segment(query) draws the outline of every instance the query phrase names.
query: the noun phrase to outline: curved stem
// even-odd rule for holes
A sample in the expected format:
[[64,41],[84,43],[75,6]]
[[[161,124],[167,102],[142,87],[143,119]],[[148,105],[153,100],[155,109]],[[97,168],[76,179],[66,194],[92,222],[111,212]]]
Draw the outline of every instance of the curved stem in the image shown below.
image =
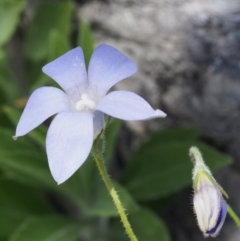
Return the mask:
[[236,213],[234,211],[228,203],[227,205],[227,209],[228,213],[233,220],[240,229],[240,219]]
[[115,189],[112,184],[110,179],[107,173],[106,168],[104,164],[102,159],[95,148],[93,148],[92,153],[97,165],[103,180],[111,196],[119,214],[124,227],[131,241],[138,241],[135,235],[129,222],[126,214],[118,195]]

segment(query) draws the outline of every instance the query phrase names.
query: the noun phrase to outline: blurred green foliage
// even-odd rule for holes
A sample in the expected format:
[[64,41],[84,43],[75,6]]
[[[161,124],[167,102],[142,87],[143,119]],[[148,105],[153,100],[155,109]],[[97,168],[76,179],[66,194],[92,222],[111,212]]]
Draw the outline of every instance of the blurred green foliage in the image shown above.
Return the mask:
[[54,215],[52,216],[44,216],[40,217],[30,218],[24,221],[14,232],[11,236],[9,240],[12,241],[41,241],[45,240],[54,241],[73,241],[77,240],[78,236],[78,223],[73,220]]
[[23,0],[19,0],[17,1],[1,1],[0,4],[0,27],[1,31],[0,40],[0,46],[4,45],[7,42],[14,32],[16,28],[19,21],[19,16],[22,11],[26,5],[27,1]]
[[[59,186],[54,182],[49,170],[45,150],[45,138],[47,130],[47,122],[25,136],[13,142],[14,130],[27,99],[32,90],[43,85],[58,85],[49,78],[41,73],[41,67],[77,45],[83,46],[87,65],[95,45],[89,24],[76,18],[74,10],[75,6],[73,1],[49,2],[42,2],[35,6],[24,0],[6,1],[0,2],[0,152],[0,241],[65,241],[91,241],[96,240],[123,241],[127,239],[112,201],[98,173],[91,155],[79,170],[66,182]],[[124,205],[128,212],[130,221],[140,241],[146,240],[153,241],[170,241],[170,237],[164,222],[158,214],[159,207],[172,200],[182,189],[191,186],[191,171],[192,165],[188,156],[188,150],[191,145],[197,145],[203,153],[205,159],[212,170],[231,164],[231,159],[201,141],[199,131],[191,129],[161,131],[152,136],[136,150],[132,154],[121,171],[119,180],[114,180],[114,184]],[[108,125],[105,135],[107,145],[104,155],[106,163],[110,169],[113,164],[118,137],[122,122],[115,120]],[[12,60],[10,48],[11,40],[19,35],[22,40],[23,48],[21,52],[22,61],[26,79],[24,85],[12,68]],[[26,88],[24,92],[20,92],[19,86]],[[141,206],[142,201],[146,201],[145,207]],[[76,35],[76,41],[71,37]]]
[[25,221],[25,219],[38,215],[46,215],[54,212],[53,208],[43,195],[39,192],[31,187],[26,186],[14,181],[2,178],[0,181],[0,193],[1,197],[0,202],[0,221],[1,225],[0,232],[0,240],[1,240],[11,235],[14,230],[18,227],[21,222]]
[[[48,56],[49,52],[49,43],[51,43],[51,37],[52,39],[51,33],[56,30],[59,31],[64,39],[68,40],[70,36],[73,6],[72,2],[66,1],[59,3],[50,3],[40,4],[31,22],[26,35],[26,40],[24,43],[24,52],[26,57],[32,60],[38,61],[44,59]],[[57,48],[53,45],[51,46],[60,53],[59,48]]]
[[[188,185],[191,185],[191,178],[192,164],[187,157],[188,152],[191,146],[198,146],[203,153],[209,167],[213,171],[220,167],[224,166],[231,163],[231,159],[198,140],[200,137],[198,132],[193,129],[182,129],[180,130],[167,130],[152,136],[150,140],[144,144],[132,154],[128,163],[121,177],[121,182],[137,200],[144,201],[150,200],[158,198],[163,198],[171,194],[178,192]],[[164,137],[171,136],[171,139]]]

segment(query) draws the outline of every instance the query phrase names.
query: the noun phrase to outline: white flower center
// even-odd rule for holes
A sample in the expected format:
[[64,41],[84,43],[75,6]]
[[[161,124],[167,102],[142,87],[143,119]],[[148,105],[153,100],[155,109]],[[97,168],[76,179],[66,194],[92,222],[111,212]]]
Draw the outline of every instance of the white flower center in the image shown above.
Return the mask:
[[81,95],[81,99],[75,104],[75,107],[77,111],[92,110],[96,107],[96,104],[93,100],[89,98],[87,94],[85,94],[85,93]]

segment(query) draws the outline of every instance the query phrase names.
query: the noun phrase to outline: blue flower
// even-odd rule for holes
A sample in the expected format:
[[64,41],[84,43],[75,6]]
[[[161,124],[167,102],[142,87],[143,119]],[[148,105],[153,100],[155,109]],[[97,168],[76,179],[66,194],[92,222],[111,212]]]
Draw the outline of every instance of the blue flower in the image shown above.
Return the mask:
[[201,155],[199,151],[195,146],[190,149],[190,155],[194,158],[193,181],[194,194],[193,201],[194,209],[199,227],[205,237],[216,237],[219,233],[224,223],[227,213],[227,208],[225,200],[223,198],[222,193],[227,196],[223,189],[221,188],[212,175],[209,169],[204,162]]
[[25,135],[51,116],[57,114],[53,120],[49,128],[46,139],[46,147],[49,165],[52,174],[57,183],[60,184],[67,180],[84,162],[90,153],[93,143],[94,137],[104,128],[104,114],[117,118],[130,121],[140,120],[144,120],[157,117],[164,117],[167,115],[160,110],[153,110],[151,106],[143,99],[139,96],[131,92],[125,91],[115,91],[108,93],[109,89],[118,82],[132,75],[137,71],[137,67],[135,63],[116,49],[110,46],[104,44],[97,47],[92,55],[87,73],[82,49],[78,47],[70,51],[43,67],[43,72],[49,76],[57,82],[63,90],[53,87],[42,87],[34,91],[30,97],[17,126],[15,138]]

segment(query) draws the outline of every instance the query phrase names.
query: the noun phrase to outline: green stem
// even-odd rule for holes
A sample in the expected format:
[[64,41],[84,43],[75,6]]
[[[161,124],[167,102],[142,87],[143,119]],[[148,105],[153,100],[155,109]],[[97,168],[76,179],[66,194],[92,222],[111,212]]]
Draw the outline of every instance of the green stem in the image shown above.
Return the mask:
[[228,203],[227,205],[227,209],[228,213],[233,220],[240,229],[240,219]]
[[106,168],[104,164],[102,159],[95,148],[93,148],[92,153],[103,180],[111,196],[119,214],[124,227],[131,241],[138,241],[135,235],[129,222],[126,214],[118,195],[112,184],[110,179],[107,173]]

